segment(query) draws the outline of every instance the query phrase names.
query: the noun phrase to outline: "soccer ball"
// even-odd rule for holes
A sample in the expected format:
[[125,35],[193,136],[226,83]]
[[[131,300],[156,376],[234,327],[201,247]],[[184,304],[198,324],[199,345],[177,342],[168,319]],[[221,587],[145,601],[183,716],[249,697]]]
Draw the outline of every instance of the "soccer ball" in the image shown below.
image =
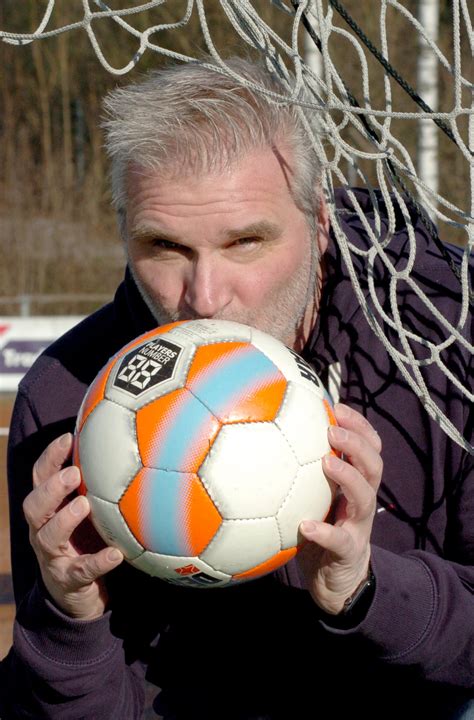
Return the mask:
[[324,520],[330,508],[334,492],[321,470],[321,457],[328,452],[327,427],[335,422],[328,396],[312,368],[303,359],[274,338],[248,326],[228,321],[196,320],[169,324],[144,334],[120,350],[99,373],[86,394],[77,419],[73,459],[83,476],[80,491],[90,500],[92,524],[107,544],[118,547],[133,566],[167,581],[198,587],[219,587],[257,578],[276,569],[295,555],[301,543],[297,528],[303,519]]

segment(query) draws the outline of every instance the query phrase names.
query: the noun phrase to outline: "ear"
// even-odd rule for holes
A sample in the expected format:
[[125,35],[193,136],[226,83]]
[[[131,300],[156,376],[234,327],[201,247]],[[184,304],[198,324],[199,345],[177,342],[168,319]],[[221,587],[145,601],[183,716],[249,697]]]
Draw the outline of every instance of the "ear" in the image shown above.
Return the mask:
[[317,234],[316,239],[318,246],[320,257],[324,254],[328,247],[330,223],[327,204],[321,192],[317,221]]

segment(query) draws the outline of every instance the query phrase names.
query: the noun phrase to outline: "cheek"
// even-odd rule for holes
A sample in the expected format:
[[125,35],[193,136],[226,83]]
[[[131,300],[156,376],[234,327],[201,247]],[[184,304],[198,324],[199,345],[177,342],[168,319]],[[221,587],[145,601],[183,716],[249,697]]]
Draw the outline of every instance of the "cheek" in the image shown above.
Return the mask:
[[142,259],[137,261],[134,265],[135,274],[148,294],[153,298],[162,301],[167,307],[176,305],[182,293],[182,280],[179,273],[174,269],[161,267],[159,264],[151,260]]
[[278,294],[280,290],[285,289],[292,283],[294,279],[299,273],[305,261],[304,254],[299,252],[299,248],[292,248],[291,252],[282,253],[272,259],[272,261],[267,263],[260,273],[253,285],[253,291],[260,299],[270,298]]

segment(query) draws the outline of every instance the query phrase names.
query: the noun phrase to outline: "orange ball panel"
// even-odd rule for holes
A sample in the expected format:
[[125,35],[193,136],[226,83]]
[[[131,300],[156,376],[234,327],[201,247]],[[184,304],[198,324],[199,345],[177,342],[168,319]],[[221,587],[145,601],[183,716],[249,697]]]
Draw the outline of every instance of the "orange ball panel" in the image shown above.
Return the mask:
[[[328,418],[330,425],[338,425],[332,406],[328,401],[329,400],[323,399],[323,404],[325,408]],[[342,452],[335,450],[331,448],[330,453],[338,457],[342,457]]]
[[87,489],[83,479],[82,471],[80,462],[79,449],[79,445],[80,437],[77,433],[74,437],[72,457],[72,464],[78,467],[80,472],[81,480],[79,487],[77,488],[77,492],[82,495],[87,495]]
[[276,366],[254,347],[244,342],[225,342],[211,344],[197,349],[187,379],[186,386],[200,398],[221,421],[226,423],[247,422],[261,422],[272,421],[276,416],[281,406],[288,383]]
[[270,384],[265,385],[255,389],[245,397],[239,400],[235,407],[226,416],[225,421],[229,423],[246,421],[251,422],[259,422],[272,421],[276,416],[281,406],[287,385],[286,380],[283,378],[274,381]]
[[146,468],[142,468],[137,474],[118,503],[122,515],[130,530],[140,544],[153,552],[179,556],[197,556],[205,549],[216,533],[222,521],[221,516],[202,485],[198,477],[192,474]]
[[137,438],[140,455],[145,466],[187,472],[197,472],[204,460],[221,426],[220,422],[186,388],[180,388],[155,400],[137,411],[136,416]]
[[332,407],[328,401],[329,400],[323,399],[323,404],[325,408],[329,421],[330,425],[336,425],[338,424]]
[[237,574],[232,577],[235,579],[254,579],[271,572],[282,566],[296,555],[298,548],[295,547],[280,551],[273,556],[268,560],[242,573]]
[[115,359],[108,361],[106,366],[102,369],[88,389],[85,399],[80,411],[77,421],[77,427],[80,432],[87,418],[94,409],[104,397],[105,389],[106,384],[112,368],[115,362]]
[[197,348],[193,361],[188,374],[187,384],[190,389],[194,388],[212,372],[221,365],[233,355],[245,348],[249,344],[242,342],[217,342]]
[[141,469],[130,484],[120,500],[118,504],[120,510],[128,527],[139,543],[146,548],[146,524],[145,509],[142,495],[143,481],[143,474],[146,473],[146,469]]
[[191,549],[190,555],[197,555],[203,552],[214,536],[222,523],[222,518],[206,491],[198,477],[194,476],[188,484],[186,491],[183,498],[183,520],[185,525],[185,529]]

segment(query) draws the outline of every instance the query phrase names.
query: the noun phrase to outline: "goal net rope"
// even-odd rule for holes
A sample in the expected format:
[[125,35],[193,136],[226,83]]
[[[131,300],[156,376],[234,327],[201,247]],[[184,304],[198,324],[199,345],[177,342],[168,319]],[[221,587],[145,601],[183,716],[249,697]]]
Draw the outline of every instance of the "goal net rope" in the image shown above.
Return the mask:
[[[291,32],[287,41],[277,34],[250,0],[220,0],[221,13],[245,46],[262,53],[270,69],[281,76],[282,93],[271,93],[231,71],[215,44],[205,0],[186,0],[181,19],[137,30],[132,23],[135,14],[161,7],[173,0],[154,0],[118,10],[99,0],[77,0],[82,16],[77,22],[49,29],[54,14],[55,0],[48,0],[42,19],[33,33],[13,33],[0,30],[2,41],[20,46],[61,33],[84,29],[99,61],[108,72],[121,76],[136,66],[145,52],[155,52],[185,63],[196,58],[159,45],[161,31],[183,31],[197,13],[206,48],[215,62],[214,71],[229,74],[254,91],[266,94],[271,102],[303,104],[301,89],[305,88],[304,105],[318,114],[319,131],[315,133],[306,122],[311,143],[322,167],[331,224],[357,297],[368,323],[430,415],[452,439],[473,454],[472,437],[465,437],[440,407],[424,378],[424,369],[435,363],[448,378],[454,389],[473,402],[472,387],[466,386],[444,360],[446,351],[456,343],[472,354],[472,345],[467,341],[472,293],[470,285],[470,258],[474,237],[474,85],[462,63],[461,42],[467,43],[472,65],[474,35],[467,0],[451,0],[453,56],[450,60],[416,16],[397,0],[379,0],[370,7],[378,17],[378,43],[371,41],[338,0],[267,0],[285,16]],[[447,197],[423,179],[397,131],[397,121],[433,123],[456,147],[457,155],[463,165],[469,189],[464,205]],[[389,21],[398,12],[443,72],[449,76],[452,89],[453,106],[443,113],[427,104],[390,62]],[[457,319],[451,322],[436,308],[436,303],[421,290],[413,275],[417,244],[413,221],[413,206],[458,279],[462,298]],[[93,28],[107,17],[136,39],[137,51],[120,67],[113,67],[107,59]],[[414,332],[402,318],[399,306],[400,293],[408,288],[423,302],[427,317],[437,324],[439,341],[435,343]],[[371,242],[366,251],[350,242],[344,231],[334,199],[336,188],[344,188]],[[336,62],[333,50],[337,42],[349,43],[360,68],[358,98],[346,84],[344,63]],[[407,227],[409,250],[404,269],[396,269],[388,251],[398,218],[402,216]],[[454,262],[438,239],[448,227],[462,236],[458,261]],[[383,101],[371,102],[370,64],[376,61],[383,70]],[[381,263],[390,276],[388,304],[379,302],[375,278],[376,263]],[[370,224],[352,187],[366,187],[374,205],[375,220]],[[393,83],[404,89],[416,107],[409,111],[394,110]],[[365,262],[368,291],[362,288],[355,268]],[[316,69],[308,58],[308,46],[316,52],[320,66]],[[399,344],[396,348],[389,338],[395,334]],[[388,217],[382,223],[381,205]]]

